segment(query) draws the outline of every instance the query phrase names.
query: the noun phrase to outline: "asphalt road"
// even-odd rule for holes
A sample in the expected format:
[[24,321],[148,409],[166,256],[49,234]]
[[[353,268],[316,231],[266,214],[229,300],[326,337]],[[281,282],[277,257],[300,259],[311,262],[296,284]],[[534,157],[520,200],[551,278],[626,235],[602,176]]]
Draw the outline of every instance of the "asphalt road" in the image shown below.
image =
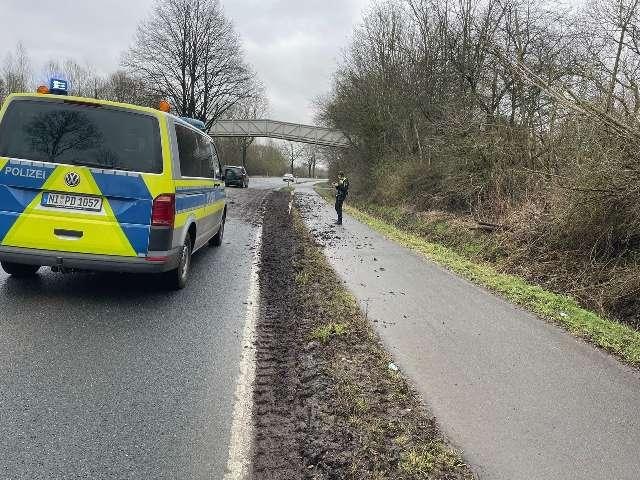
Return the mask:
[[190,285],[180,293],[161,290],[155,277],[107,274],[56,274],[44,269],[35,280],[18,280],[0,273],[0,478],[13,479],[113,478],[122,479],[220,479],[224,475],[228,454],[228,447],[252,255],[251,244],[259,227],[259,203],[269,189],[282,187],[281,179],[252,179],[249,190],[228,189],[231,211],[222,248],[206,248],[194,256]]
[[388,240],[347,216],[343,228],[331,225],[335,217],[332,207],[321,201],[307,184],[297,187],[302,196],[305,220],[319,241],[326,245],[326,255],[349,289],[354,293],[402,370],[412,381],[450,439],[462,449],[466,459],[483,480],[638,480],[640,473],[640,373],[619,363],[616,359],[573,337],[559,328],[545,322]]

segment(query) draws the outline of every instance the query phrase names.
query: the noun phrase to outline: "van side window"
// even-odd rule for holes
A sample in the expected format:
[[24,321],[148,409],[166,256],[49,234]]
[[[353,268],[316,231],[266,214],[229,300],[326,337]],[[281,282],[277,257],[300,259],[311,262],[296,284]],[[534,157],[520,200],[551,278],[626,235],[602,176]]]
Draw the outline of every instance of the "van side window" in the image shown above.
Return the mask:
[[218,155],[217,156],[217,151],[215,147],[215,144],[211,143],[211,150],[212,154],[211,156],[210,171],[213,172],[214,178],[220,180],[222,177],[222,170]]
[[210,142],[207,138],[188,128],[181,125],[175,125],[176,131],[180,161],[181,176],[186,177],[190,177],[211,178],[210,162],[211,156]]
[[199,169],[197,163],[197,136],[189,129],[180,125],[175,125],[176,131],[179,154],[181,176],[194,177],[199,176]]
[[209,178],[209,179],[213,178],[212,172],[210,167],[211,161],[211,155],[210,140],[203,136],[199,134],[198,143],[198,161],[200,172],[200,177]]

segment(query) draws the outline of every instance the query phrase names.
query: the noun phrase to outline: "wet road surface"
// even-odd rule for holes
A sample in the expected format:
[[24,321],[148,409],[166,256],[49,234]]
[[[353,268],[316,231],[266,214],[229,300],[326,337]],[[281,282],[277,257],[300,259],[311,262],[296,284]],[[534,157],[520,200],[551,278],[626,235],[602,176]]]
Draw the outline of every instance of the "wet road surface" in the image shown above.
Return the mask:
[[270,189],[283,186],[281,179],[252,179],[250,189],[228,189],[230,212],[222,248],[205,248],[194,256],[190,283],[184,291],[167,293],[153,276],[106,274],[55,274],[44,268],[36,279],[19,280],[0,273],[0,477],[10,479],[116,478],[121,479],[221,479],[225,471],[246,304],[253,241],[259,225],[260,203]]
[[637,480],[640,476],[640,373],[621,364],[614,358],[453,274],[381,236],[346,215],[343,227],[332,226],[336,213],[305,184],[297,188],[305,219],[318,241],[326,246],[326,255],[347,286],[356,296],[404,373],[411,379],[445,432],[463,451],[466,459],[482,479],[519,480]]

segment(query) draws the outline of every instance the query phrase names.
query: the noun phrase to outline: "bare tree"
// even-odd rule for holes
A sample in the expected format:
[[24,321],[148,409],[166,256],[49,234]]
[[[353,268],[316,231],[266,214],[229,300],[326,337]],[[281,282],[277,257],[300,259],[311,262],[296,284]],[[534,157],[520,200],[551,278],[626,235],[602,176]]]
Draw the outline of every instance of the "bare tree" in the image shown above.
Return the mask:
[[69,82],[70,94],[85,97],[100,98],[104,82],[96,72],[94,67],[89,64],[82,65],[70,58],[62,60],[49,60],[45,65],[40,76],[40,83],[47,84],[50,78],[63,78]]
[[173,105],[179,115],[194,117],[204,121],[208,126],[239,102],[256,94],[254,74],[244,61],[239,39],[231,23],[225,16],[218,0],[157,0],[154,11],[150,18],[140,24],[134,45],[123,58],[123,65],[133,74],[153,87],[157,93],[166,96]]
[[30,90],[32,86],[32,65],[26,50],[22,44],[18,43],[14,52],[6,55],[2,64],[0,71],[0,76],[2,80],[2,90],[6,94],[18,92],[24,92]]
[[8,93],[4,79],[0,77],[0,106],[3,104],[4,100],[8,94]]
[[[640,282],[621,281],[611,265],[624,265],[637,276],[640,228],[640,0],[590,0],[572,9],[555,0],[389,0],[372,4],[355,33],[334,76],[333,88],[320,104],[318,118],[327,125],[341,129],[355,140],[356,150],[328,155],[326,161],[332,173],[341,168],[352,173],[354,193],[367,202],[406,207],[411,211],[432,209],[509,226],[509,241],[516,237],[519,251],[531,253],[530,258],[566,258],[568,262],[553,264],[560,269],[569,264],[593,267],[592,284],[577,283],[566,291],[580,295],[606,284],[628,293],[626,299],[598,300],[598,308],[608,301],[622,308],[633,303],[636,319],[640,308],[636,300]],[[587,279],[579,270],[573,277]]]
[[[257,86],[255,94],[240,101],[226,112],[224,117],[230,119],[257,119],[264,118],[267,114],[269,110],[269,103],[262,86]],[[246,169],[247,163],[247,151],[249,147],[254,141],[256,137],[242,137],[231,140],[238,146],[242,153],[242,164]]]
[[316,167],[319,153],[318,152],[318,147],[314,145],[305,145],[302,149],[302,153],[301,157],[303,158],[304,164],[307,170],[307,178],[314,178],[315,176]]
[[614,94],[618,84],[621,66],[624,61],[625,47],[629,32],[634,23],[637,25],[639,0],[596,0],[591,3],[589,13],[592,19],[591,25],[596,28],[596,32],[600,32],[606,48],[608,43],[612,48],[613,54],[613,64],[610,68],[610,78],[606,96],[606,113],[610,112],[614,103]]
[[295,164],[298,160],[302,158],[305,152],[305,147],[295,142],[288,141],[283,143],[281,148],[284,156],[288,159],[289,163],[290,173],[294,175],[295,169]]
[[102,86],[102,98],[118,102],[130,103],[145,106],[156,107],[162,98],[149,87],[145,82],[130,75],[126,71],[120,70],[110,74]]

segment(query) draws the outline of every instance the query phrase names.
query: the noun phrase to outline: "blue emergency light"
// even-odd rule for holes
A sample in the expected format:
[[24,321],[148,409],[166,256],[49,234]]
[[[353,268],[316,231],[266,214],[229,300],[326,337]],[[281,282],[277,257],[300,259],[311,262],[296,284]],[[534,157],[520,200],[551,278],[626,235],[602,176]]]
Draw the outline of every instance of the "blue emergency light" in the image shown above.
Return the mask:
[[206,127],[205,123],[200,120],[188,117],[181,117],[181,119],[193,126],[203,131],[206,131]]
[[64,80],[52,78],[50,79],[49,90],[51,94],[58,95],[68,95],[68,81]]

